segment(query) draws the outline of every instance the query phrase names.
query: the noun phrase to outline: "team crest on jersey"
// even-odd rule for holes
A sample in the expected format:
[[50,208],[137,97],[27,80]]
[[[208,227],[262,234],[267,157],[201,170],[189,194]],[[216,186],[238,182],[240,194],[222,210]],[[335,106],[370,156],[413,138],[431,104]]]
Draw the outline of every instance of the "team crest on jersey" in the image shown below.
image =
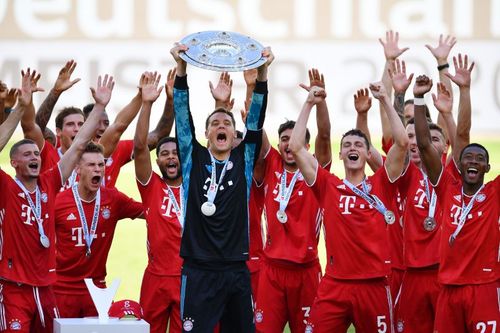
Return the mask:
[[46,192],[44,192],[41,194],[41,198],[42,202],[47,203],[48,199],[48,196]]
[[477,195],[476,200],[478,202],[482,202],[486,199],[486,195],[482,193],[481,193]]
[[367,183],[366,186],[367,192],[371,192],[372,186],[370,183]]
[[261,323],[263,320],[263,311],[259,309],[258,308],[255,312],[255,322],[257,323]]
[[9,326],[10,330],[21,330],[22,328],[22,327],[21,323],[19,319],[13,319],[9,321]]
[[397,332],[403,332],[404,330],[404,325],[402,320],[398,320],[397,325]]
[[188,318],[183,319],[183,330],[187,332],[191,331],[194,327],[194,321],[193,319],[188,317]]
[[110,217],[110,209],[106,207],[102,210],[102,213],[101,214],[104,219],[109,219]]
[[106,166],[108,167],[112,165],[113,164],[113,160],[112,157],[109,157],[106,161]]
[[313,328],[314,326],[312,324],[308,323],[305,328],[305,333],[313,333]]

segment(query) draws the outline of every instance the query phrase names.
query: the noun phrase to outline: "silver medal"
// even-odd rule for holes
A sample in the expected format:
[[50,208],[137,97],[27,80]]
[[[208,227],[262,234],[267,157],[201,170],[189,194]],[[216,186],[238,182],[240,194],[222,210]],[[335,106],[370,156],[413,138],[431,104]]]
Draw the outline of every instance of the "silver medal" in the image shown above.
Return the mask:
[[44,234],[40,235],[40,241],[41,245],[45,248],[49,248],[50,246],[50,241],[48,237]]
[[437,224],[434,218],[429,216],[425,218],[423,224],[424,229],[429,232],[434,231],[437,225]]
[[208,201],[202,204],[201,209],[202,213],[206,216],[211,216],[215,213],[216,209],[216,205],[215,204]]
[[287,222],[287,215],[285,211],[279,210],[278,210],[276,215],[279,222],[284,224],[285,223]]
[[394,224],[395,220],[395,214],[390,210],[386,210],[384,213],[384,218],[387,224]]

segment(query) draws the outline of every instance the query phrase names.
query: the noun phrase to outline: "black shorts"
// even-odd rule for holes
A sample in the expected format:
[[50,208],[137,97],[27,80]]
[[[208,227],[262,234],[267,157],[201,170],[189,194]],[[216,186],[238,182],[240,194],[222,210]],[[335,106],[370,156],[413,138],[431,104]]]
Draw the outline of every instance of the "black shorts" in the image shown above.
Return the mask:
[[255,331],[255,326],[253,320],[253,303],[251,290],[250,275],[245,263],[235,268],[233,264],[230,269],[218,270],[205,269],[195,265],[183,264],[181,280],[181,316],[183,332],[198,333],[204,332],[213,333],[215,325],[220,322],[220,333],[231,332],[251,333]]

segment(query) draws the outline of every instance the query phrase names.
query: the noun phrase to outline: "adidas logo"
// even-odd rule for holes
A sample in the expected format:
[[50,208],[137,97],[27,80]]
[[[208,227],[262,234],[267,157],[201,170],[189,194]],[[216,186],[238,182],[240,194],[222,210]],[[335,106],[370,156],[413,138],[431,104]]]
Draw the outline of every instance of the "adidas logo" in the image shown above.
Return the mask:
[[76,216],[72,213],[70,213],[67,217],[66,219],[67,221],[72,220],[76,220]]
[[21,192],[17,194],[19,195],[18,196],[24,199],[25,198],[25,194]]
[[461,195],[455,195],[454,198],[456,201],[461,201]]
[[338,185],[337,188],[340,189],[345,190],[346,188],[345,184],[340,184],[342,185]]

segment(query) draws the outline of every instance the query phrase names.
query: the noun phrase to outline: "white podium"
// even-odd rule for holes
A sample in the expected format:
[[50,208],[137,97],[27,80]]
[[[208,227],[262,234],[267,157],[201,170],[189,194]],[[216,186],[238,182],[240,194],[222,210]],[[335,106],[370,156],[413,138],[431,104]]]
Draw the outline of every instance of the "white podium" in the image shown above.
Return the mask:
[[118,332],[123,333],[149,333],[150,329],[149,324],[143,320],[120,320],[116,318],[110,318],[106,323],[100,323],[98,318],[56,318],[54,321],[54,333],[114,333]]

